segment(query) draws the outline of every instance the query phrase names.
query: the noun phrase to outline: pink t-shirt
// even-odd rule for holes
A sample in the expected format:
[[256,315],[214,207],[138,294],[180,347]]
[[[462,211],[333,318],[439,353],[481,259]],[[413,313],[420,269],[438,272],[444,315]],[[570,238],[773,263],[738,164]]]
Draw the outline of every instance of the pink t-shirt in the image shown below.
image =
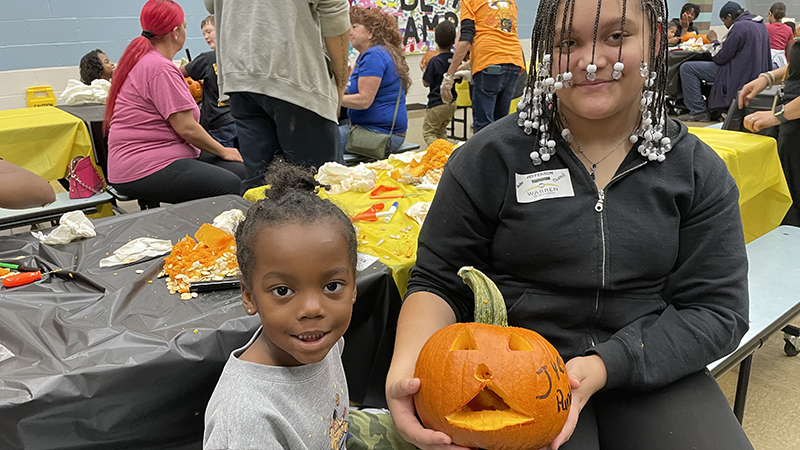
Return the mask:
[[776,50],[785,50],[790,40],[793,39],[793,34],[791,28],[785,24],[780,22],[776,22],[766,25],[770,40],[770,48]]
[[179,69],[169,60],[153,48],[141,58],[129,73],[117,97],[109,132],[108,145],[108,178],[111,183],[124,183],[138,180],[159,170],[179,159],[198,158],[200,150],[188,143],[175,132],[168,120],[170,115],[177,112],[191,110],[195,120],[199,122],[200,112]]

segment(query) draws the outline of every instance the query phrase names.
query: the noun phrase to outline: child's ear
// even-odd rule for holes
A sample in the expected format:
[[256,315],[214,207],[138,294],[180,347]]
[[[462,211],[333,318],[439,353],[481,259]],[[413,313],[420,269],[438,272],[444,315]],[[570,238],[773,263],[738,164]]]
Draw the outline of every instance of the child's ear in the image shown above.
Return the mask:
[[257,314],[258,311],[255,302],[253,301],[251,292],[247,288],[241,287],[242,299],[242,303],[244,308],[248,315]]

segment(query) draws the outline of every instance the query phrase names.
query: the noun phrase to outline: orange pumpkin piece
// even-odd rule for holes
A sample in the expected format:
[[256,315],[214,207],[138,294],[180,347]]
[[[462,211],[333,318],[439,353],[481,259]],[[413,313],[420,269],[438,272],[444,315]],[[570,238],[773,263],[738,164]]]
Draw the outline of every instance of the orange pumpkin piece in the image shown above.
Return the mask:
[[434,333],[423,346],[417,361],[415,376],[421,380],[420,390],[413,396],[417,412],[426,427],[444,432],[458,445],[496,450],[539,449],[549,444],[561,431],[567,419],[572,397],[564,362],[554,347],[537,333],[528,329],[508,327],[504,300],[494,283],[474,268],[465,267],[458,272],[475,293],[476,320],[488,323],[459,323],[448,326]]
[[185,80],[192,96],[197,103],[201,102],[203,97],[202,94],[202,85],[200,82],[196,81],[190,77],[185,77]]
[[425,153],[419,162],[413,161],[405,167],[404,171],[415,177],[420,177],[424,175],[429,171],[433,169],[442,168],[448,159],[453,150],[453,145],[443,139],[436,139],[427,149]]
[[215,249],[219,249],[228,248],[233,243],[234,237],[220,229],[213,226],[204,222],[195,234],[195,239],[209,247]]

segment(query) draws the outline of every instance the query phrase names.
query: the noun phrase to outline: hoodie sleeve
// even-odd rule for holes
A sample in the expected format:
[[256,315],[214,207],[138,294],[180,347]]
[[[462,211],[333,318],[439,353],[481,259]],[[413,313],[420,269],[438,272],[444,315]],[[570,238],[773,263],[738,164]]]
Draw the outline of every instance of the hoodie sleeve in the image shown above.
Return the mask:
[[316,2],[316,9],[319,14],[319,19],[323,37],[332,37],[341,35],[348,31],[350,27],[349,12],[349,7],[348,0],[320,0]]
[[726,37],[717,52],[712,57],[713,62],[717,65],[720,66],[724,65],[731,61],[734,57],[743,47],[742,37],[738,31],[739,30],[734,24],[730,29]]
[[[708,364],[735,350],[748,327],[747,261],[738,200],[738,190],[723,161],[707,146],[695,138],[694,183],[694,195],[682,216],[679,234],[679,252],[662,293],[666,307],[661,313],[644,316],[618,331],[611,339],[589,350],[588,354],[599,354],[606,364],[608,377],[605,389],[624,387],[636,389],[650,389],[660,387],[704,368]],[[688,148],[672,150],[692,151]]]

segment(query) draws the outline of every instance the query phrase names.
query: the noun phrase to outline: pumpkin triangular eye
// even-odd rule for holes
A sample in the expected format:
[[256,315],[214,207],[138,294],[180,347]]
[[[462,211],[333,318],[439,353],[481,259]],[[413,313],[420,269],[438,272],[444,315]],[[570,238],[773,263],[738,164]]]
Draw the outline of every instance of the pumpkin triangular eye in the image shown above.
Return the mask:
[[516,333],[512,332],[509,336],[508,343],[509,350],[514,351],[533,351],[534,349],[528,340]]
[[475,340],[472,334],[469,329],[463,329],[459,334],[454,341],[449,351],[462,350],[477,350],[478,348]]

